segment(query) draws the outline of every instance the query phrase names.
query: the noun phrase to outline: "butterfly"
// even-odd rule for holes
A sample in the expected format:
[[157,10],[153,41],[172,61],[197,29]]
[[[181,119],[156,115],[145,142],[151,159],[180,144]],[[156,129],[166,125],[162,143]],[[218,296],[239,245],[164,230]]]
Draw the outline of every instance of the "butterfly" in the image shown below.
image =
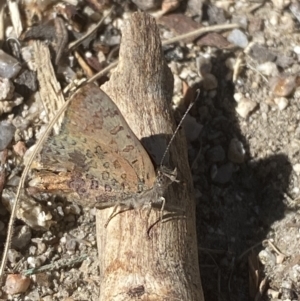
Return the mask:
[[54,193],[67,196],[68,200],[74,200],[82,206],[101,208],[114,207],[105,227],[111,219],[119,206],[129,208],[147,208],[151,210],[152,204],[160,202],[162,212],[165,204],[164,194],[168,186],[173,182],[177,182],[177,170],[170,170],[162,165],[156,170],[150,157],[139,140],[132,131],[116,105],[100,88],[93,84],[87,84],[74,94],[65,114],[59,134],[49,139],[39,154],[39,162],[33,166],[35,170],[33,179],[28,183],[39,191]]

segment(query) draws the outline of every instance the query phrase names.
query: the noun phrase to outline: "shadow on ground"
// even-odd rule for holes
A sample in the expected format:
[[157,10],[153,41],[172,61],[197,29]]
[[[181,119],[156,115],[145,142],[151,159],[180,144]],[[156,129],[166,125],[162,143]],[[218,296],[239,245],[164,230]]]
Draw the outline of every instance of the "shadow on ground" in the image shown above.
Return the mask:
[[[199,151],[196,167],[193,172],[196,195],[202,195],[197,198],[197,223],[199,254],[200,267],[203,287],[206,301],[237,301],[254,300],[250,297],[249,288],[248,259],[252,248],[257,255],[260,250],[261,242],[268,237],[268,232],[274,221],[280,220],[284,216],[285,207],[283,201],[283,195],[287,189],[292,168],[286,156],[282,154],[276,154],[262,160],[257,160],[249,154],[249,147],[239,128],[233,95],[234,91],[232,84],[224,79],[228,71],[224,65],[225,58],[220,54],[218,61],[212,64],[219,67],[212,72],[218,79],[218,93],[214,98],[210,98],[203,94],[197,106],[195,117],[199,114],[201,122],[204,126],[199,140],[194,144],[192,149],[198,149]],[[239,164],[233,164],[234,171],[227,183],[220,183],[213,180],[212,174],[219,171],[225,164],[230,164],[227,155],[228,147],[232,137],[242,141],[247,154],[245,163]],[[220,144],[227,156],[220,162],[212,162],[208,153],[211,148]],[[192,154],[191,158],[195,159],[196,155]],[[229,176],[225,172],[224,177]]]

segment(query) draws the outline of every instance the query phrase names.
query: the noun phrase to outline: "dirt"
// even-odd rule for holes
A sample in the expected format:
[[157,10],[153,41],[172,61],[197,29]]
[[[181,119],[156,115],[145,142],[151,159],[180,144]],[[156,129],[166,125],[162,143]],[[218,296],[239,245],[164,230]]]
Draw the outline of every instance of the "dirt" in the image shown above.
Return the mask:
[[[247,26],[241,29],[248,41],[246,47],[239,47],[228,42],[227,38],[232,30],[203,37],[187,44],[182,43],[165,47],[166,58],[175,76],[174,102],[182,103],[183,93],[185,104],[193,100],[195,88],[200,88],[201,93],[188,118],[194,132],[186,125],[190,164],[194,181],[200,268],[205,301],[288,300],[300,300],[300,244],[299,235],[300,219],[298,214],[300,189],[299,176],[300,117],[298,100],[300,93],[298,82],[300,51],[299,18],[300,10],[296,2],[272,0],[267,2],[217,1],[202,4],[189,1],[187,6],[181,5],[174,11],[169,12],[169,21],[160,22],[162,37],[169,37],[177,31],[172,26],[172,13],[181,14],[187,30],[201,20],[205,26],[227,22],[234,23],[238,20]],[[19,240],[15,237],[7,266],[9,272],[20,271],[52,263],[63,258],[66,262],[51,266],[48,271],[33,276],[30,288],[24,293],[3,298],[9,300],[96,300],[99,293],[99,271],[96,263],[95,210],[86,210],[63,199],[52,197],[39,200],[44,209],[51,214],[50,222],[40,229],[25,226],[23,221],[17,219],[15,236],[21,231]],[[120,8],[112,17],[103,34],[112,50],[120,36],[114,25],[125,16]],[[7,174],[18,173],[11,144],[8,148]],[[2,220],[0,236],[4,243],[9,213],[0,203]],[[1,121],[21,117],[24,109],[23,104],[11,113],[1,114]],[[19,129],[27,148],[34,144],[29,130]],[[7,184],[1,198],[13,199],[9,194],[10,188]],[[126,15],[138,9],[128,1]],[[82,261],[71,266],[73,259]],[[94,44],[99,48],[105,53],[105,47]],[[240,59],[238,71],[233,71]],[[194,5],[203,9],[191,10]],[[14,137],[13,146],[18,141]]]

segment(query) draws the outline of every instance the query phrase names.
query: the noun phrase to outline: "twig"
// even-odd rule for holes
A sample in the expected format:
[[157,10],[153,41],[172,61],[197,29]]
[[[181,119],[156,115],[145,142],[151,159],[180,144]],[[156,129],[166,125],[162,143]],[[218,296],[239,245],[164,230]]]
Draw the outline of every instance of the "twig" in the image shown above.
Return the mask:
[[50,264],[35,268],[25,270],[21,271],[21,275],[22,274],[25,276],[27,276],[35,274],[40,273],[51,270],[59,269],[59,268],[72,266],[75,264],[82,262],[88,258],[88,254],[84,254],[74,259],[64,259],[64,258],[51,263]]
[[99,72],[89,79],[84,83],[82,84],[85,84],[93,82],[99,78],[100,78],[104,75],[108,73],[111,69],[115,68],[118,64],[118,60],[112,63],[108,66]]
[[[168,45],[173,43],[178,42],[187,38],[195,37],[200,36],[208,32],[232,29],[242,27],[238,24],[224,24],[220,25],[210,26],[207,27],[198,29],[185,34],[181,35],[178,36],[168,40],[162,41],[162,46]],[[89,83],[94,81],[98,79],[109,72],[109,71],[117,66],[118,62],[119,61],[116,61],[90,78],[86,83]]]
[[77,60],[79,65],[80,65],[84,72],[87,77],[88,78],[92,78],[94,74],[93,70],[91,68],[81,56],[77,50],[76,52],[75,50],[74,55]]
[[102,17],[102,19],[98,22],[94,28],[82,36],[82,37],[75,41],[70,43],[68,46],[68,50],[70,51],[74,49],[80,45],[83,41],[96,32],[103,23],[106,18],[111,14],[114,8],[114,6],[113,6],[106,15]]
[[241,27],[241,25],[236,23],[232,24],[225,24],[203,27],[201,28],[182,35],[163,41],[162,40],[162,45],[168,45],[173,43],[178,42],[185,39],[195,37],[195,38],[200,36],[206,33],[213,31],[219,31],[233,29]]
[[17,1],[7,0],[8,7],[10,12],[11,20],[16,35],[18,39],[19,38],[23,30],[20,13]]

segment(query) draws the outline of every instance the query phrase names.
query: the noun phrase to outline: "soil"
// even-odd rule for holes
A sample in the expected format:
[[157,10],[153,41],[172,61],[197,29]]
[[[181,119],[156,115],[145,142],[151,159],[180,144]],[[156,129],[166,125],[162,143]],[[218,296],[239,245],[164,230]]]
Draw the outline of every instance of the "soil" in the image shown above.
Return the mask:
[[[193,100],[196,88],[200,88],[201,93],[185,123],[191,169],[194,181],[200,268],[205,301],[288,300],[300,300],[300,243],[299,236],[300,218],[298,214],[300,187],[300,171],[299,152],[300,142],[299,83],[300,37],[299,33],[300,9],[297,2],[275,0],[266,2],[230,1],[213,1],[209,3],[198,1],[181,4],[159,21],[162,37],[169,37],[180,33],[174,24],[175,12],[186,31],[194,29],[195,23],[209,25],[239,22],[245,26],[239,29],[244,35],[238,41],[228,38],[233,30],[208,35],[186,43],[182,42],[165,47],[166,58],[175,78],[174,102],[184,107]],[[25,270],[34,267],[53,264],[48,271],[31,276],[31,285],[25,293],[5,296],[3,300],[97,300],[99,283],[99,271],[96,263],[95,210],[86,210],[61,198],[53,196],[39,200],[44,210],[51,213],[50,222],[41,228],[25,226],[26,221],[17,219],[15,235],[7,266],[9,272]],[[33,145],[41,127],[38,121],[25,129],[20,127],[9,145],[4,149],[9,152],[5,172],[13,178],[12,174],[21,174],[12,150],[17,141],[25,141],[26,149]],[[127,2],[125,11],[119,7],[101,32],[103,39],[107,39],[106,47],[113,50],[119,38],[118,22],[137,9],[131,2]],[[1,114],[1,120],[16,120],[31,103],[25,99],[24,103],[10,112]],[[2,220],[0,238],[4,243],[9,215],[5,207],[0,203]],[[6,183],[1,199],[13,199],[10,195],[15,187]],[[52,263],[63,258],[67,265]],[[80,263],[71,264],[73,259],[79,260],[84,256]],[[107,55],[105,46],[97,48]],[[243,48],[236,45],[246,39]],[[83,12],[86,3],[78,9]],[[93,60],[93,67],[100,65]],[[30,128],[34,134],[29,136]],[[38,23],[44,23],[43,17]]]

